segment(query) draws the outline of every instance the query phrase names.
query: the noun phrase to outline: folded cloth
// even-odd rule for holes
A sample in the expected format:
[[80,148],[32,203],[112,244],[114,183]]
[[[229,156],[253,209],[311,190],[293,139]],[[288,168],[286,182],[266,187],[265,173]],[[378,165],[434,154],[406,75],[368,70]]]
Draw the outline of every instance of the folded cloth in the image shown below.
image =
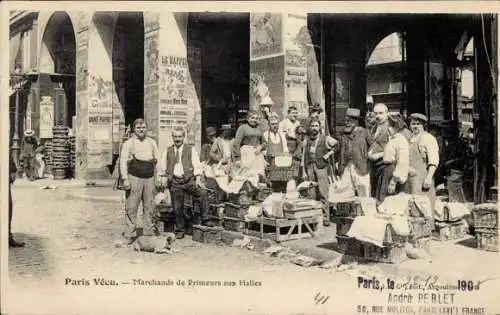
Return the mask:
[[461,219],[465,216],[471,214],[470,210],[465,204],[456,202],[452,202],[444,205],[444,209],[443,212],[448,210],[449,216],[449,220],[451,221],[455,221]]
[[354,220],[349,230],[346,235],[360,241],[367,242],[373,244],[382,248],[385,237],[387,227],[390,222],[387,219],[370,216],[359,216],[354,218]]
[[379,212],[387,214],[405,215],[408,208],[409,201],[412,200],[413,196],[405,193],[399,193],[399,194],[391,196],[386,197],[384,201],[380,204],[378,208]]
[[415,204],[417,208],[422,215],[427,218],[432,218],[433,216],[433,212],[431,203],[429,198],[425,195],[413,195],[412,200]]
[[359,203],[363,212],[364,216],[375,216],[377,213],[377,202],[375,198],[367,197],[358,197],[354,199],[356,200],[355,201]]
[[406,236],[410,235],[410,226],[407,217],[401,216],[394,216],[390,222],[391,225],[394,231],[397,235]]

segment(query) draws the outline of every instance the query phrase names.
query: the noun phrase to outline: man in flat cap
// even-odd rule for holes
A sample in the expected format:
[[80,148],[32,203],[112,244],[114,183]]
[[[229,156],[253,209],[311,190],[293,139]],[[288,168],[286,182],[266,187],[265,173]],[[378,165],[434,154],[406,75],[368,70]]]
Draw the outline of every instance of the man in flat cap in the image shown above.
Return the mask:
[[200,153],[200,160],[202,163],[204,162],[210,165],[211,163],[210,155],[210,151],[215,140],[216,136],[217,133],[215,128],[211,126],[205,129],[205,131],[206,143],[202,145]]
[[348,108],[346,114],[346,125],[341,135],[339,143],[340,150],[339,165],[339,173],[341,177],[341,182],[351,188],[358,197],[370,197],[370,180],[368,158],[368,151],[370,138],[367,130],[359,125],[360,114],[360,110],[355,108]]
[[410,127],[413,134],[412,138],[410,140],[410,166],[407,187],[408,192],[412,194],[426,194],[430,199],[432,208],[434,209],[436,194],[435,196],[434,176],[436,169],[439,164],[439,147],[436,138],[432,135],[424,130],[424,126],[427,122],[427,118],[424,114],[418,113],[414,113],[410,115]]

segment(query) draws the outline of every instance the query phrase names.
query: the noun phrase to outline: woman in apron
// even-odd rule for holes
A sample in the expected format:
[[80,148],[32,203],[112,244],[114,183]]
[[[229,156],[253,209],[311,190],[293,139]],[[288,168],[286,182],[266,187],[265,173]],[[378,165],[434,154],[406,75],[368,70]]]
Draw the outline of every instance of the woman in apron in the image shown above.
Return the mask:
[[432,210],[434,210],[436,195],[434,181],[434,174],[439,163],[439,147],[436,138],[432,135],[424,130],[424,126],[427,122],[427,117],[419,113],[414,113],[410,115],[410,127],[413,135],[410,141],[410,166],[407,189],[410,194],[420,195],[424,194],[428,196],[431,203]]
[[[275,157],[284,155],[289,153],[288,146],[287,142],[286,137],[283,133],[279,131],[279,116],[275,113],[271,113],[269,116],[269,122],[270,128],[264,135],[266,141],[266,145],[265,150],[266,151],[265,158],[268,164],[273,165],[275,164]],[[286,181],[272,181],[271,185],[274,192],[286,192]]]
[[403,190],[405,182],[407,181],[409,165],[409,145],[406,138],[402,132],[406,126],[403,118],[400,114],[397,114],[388,116],[390,140],[384,149],[383,158],[383,164],[381,168],[381,175],[377,180],[377,195],[375,196],[379,202],[383,202],[388,195],[398,194]]

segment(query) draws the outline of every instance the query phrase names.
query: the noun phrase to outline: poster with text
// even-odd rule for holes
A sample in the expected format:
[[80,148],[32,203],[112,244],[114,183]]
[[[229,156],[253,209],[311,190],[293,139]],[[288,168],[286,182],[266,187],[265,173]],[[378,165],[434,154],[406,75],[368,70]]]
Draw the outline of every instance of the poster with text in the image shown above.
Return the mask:
[[282,15],[273,13],[250,13],[250,26],[251,58],[256,58],[281,53],[283,50],[282,27]]

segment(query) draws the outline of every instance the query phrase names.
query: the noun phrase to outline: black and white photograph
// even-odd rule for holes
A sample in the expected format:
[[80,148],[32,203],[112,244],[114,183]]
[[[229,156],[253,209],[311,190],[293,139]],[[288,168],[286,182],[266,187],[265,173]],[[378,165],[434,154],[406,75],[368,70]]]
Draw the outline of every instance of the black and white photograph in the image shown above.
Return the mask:
[[500,314],[500,258],[498,254],[498,14],[500,7],[496,2],[319,2],[109,2],[105,1],[43,2],[8,1],[1,4],[4,54],[1,63],[1,175],[1,314],[372,314],[477,315]]

